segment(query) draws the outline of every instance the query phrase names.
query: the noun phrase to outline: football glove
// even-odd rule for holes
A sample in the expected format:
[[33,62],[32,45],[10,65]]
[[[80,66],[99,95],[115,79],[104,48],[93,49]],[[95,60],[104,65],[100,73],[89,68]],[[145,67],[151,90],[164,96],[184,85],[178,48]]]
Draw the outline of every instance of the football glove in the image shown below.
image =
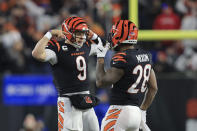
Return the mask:
[[106,45],[104,46],[102,41],[101,38],[98,37],[98,41],[97,50],[97,58],[102,58],[103,57],[104,58],[109,48],[109,43],[108,42],[104,44]]

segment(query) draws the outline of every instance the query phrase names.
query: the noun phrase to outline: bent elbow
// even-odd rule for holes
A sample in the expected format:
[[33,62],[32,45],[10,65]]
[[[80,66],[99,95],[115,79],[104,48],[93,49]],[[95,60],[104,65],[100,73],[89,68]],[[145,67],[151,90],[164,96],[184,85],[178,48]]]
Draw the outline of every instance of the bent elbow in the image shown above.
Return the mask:
[[32,52],[32,57],[36,59],[36,60],[43,61],[44,61],[44,59],[41,54],[40,56],[34,49]]
[[36,53],[33,49],[32,54],[32,55],[35,59],[37,57]]
[[32,54],[33,58],[37,59],[41,59],[40,58],[38,54],[34,49],[32,52]]
[[156,94],[158,90],[157,86],[156,86],[152,88],[152,93],[153,91],[155,95]]
[[155,91],[156,94],[158,90],[158,89],[156,86]]

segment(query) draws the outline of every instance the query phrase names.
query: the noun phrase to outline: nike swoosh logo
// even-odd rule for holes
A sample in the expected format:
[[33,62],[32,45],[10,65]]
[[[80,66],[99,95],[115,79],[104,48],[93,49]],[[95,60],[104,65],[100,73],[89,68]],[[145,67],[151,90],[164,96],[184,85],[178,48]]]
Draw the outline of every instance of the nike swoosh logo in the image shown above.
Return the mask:
[[104,51],[98,48],[102,53]]

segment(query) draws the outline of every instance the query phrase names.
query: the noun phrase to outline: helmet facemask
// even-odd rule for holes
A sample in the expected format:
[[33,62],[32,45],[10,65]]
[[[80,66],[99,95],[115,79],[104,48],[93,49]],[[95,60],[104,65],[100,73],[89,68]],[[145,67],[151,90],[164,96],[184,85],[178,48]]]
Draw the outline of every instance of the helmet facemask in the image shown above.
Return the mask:
[[75,48],[80,48],[84,45],[82,44],[85,43],[88,37],[88,32],[90,31],[86,30],[76,30],[75,32],[74,30],[73,36],[71,40],[72,44]]

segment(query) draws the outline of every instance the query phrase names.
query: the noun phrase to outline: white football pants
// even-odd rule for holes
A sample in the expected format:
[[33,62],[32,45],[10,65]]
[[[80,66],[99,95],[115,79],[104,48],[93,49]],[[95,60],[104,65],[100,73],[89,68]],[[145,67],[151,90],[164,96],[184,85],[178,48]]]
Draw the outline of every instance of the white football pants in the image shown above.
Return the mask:
[[104,118],[103,118],[101,127],[101,131],[139,131],[139,128],[141,120],[141,112],[139,107],[135,106],[131,106],[127,105],[128,106],[111,105],[108,110]]
[[70,99],[66,97],[58,97],[58,131],[99,131],[99,125],[98,120],[93,108],[84,110],[80,110],[75,108],[75,107],[71,105]]

